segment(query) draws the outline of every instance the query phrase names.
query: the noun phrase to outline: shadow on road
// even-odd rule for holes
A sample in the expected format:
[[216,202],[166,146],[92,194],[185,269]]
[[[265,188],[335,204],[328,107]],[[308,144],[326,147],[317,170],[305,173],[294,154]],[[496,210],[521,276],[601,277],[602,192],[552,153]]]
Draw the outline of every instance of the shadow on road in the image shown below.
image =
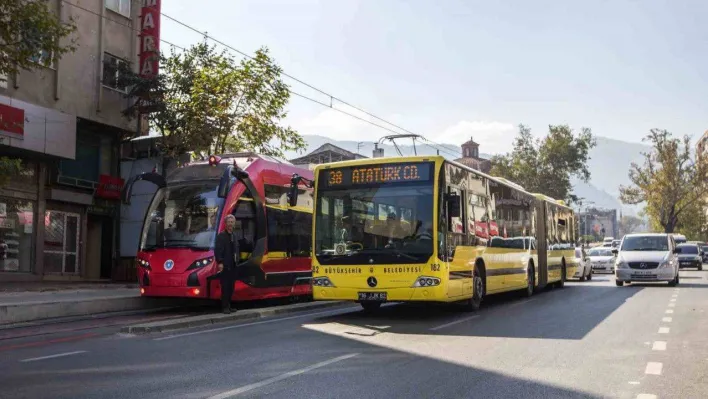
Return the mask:
[[[519,299],[519,295],[514,293],[491,296],[486,298],[481,311],[467,315],[479,317],[469,323],[463,333],[456,329],[454,335],[490,337],[557,339],[580,340],[628,300],[644,288],[640,286],[631,285],[621,288],[583,283],[536,294],[530,299]],[[385,306],[374,313],[368,313],[363,311],[318,318],[319,323],[337,323],[361,327],[369,334],[371,330],[390,333],[411,334],[446,334],[445,331],[431,330],[434,326],[443,324],[464,318],[466,314],[459,305],[401,304]]]

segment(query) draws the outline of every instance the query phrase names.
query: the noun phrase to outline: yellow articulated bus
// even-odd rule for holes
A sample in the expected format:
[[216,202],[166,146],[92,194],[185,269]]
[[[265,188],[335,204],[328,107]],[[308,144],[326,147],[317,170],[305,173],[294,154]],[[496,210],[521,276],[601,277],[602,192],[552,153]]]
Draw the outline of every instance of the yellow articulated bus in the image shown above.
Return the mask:
[[358,160],[319,165],[315,171],[315,201],[313,231],[313,294],[315,300],[347,300],[359,302],[367,311],[375,309],[385,302],[427,301],[438,302],[462,302],[468,309],[477,310],[486,295],[518,290],[527,296],[550,284],[563,286],[567,276],[573,276],[579,264],[575,260],[575,219],[573,211],[562,202],[543,195],[528,193],[521,186],[500,178],[493,177],[439,156],[417,156]]

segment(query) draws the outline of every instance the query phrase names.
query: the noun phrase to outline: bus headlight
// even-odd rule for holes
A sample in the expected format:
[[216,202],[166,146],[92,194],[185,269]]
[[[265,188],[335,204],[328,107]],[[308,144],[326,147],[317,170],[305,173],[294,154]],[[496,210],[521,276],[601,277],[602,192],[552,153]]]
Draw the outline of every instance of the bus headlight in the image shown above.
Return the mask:
[[328,277],[314,277],[316,278],[312,278],[312,284],[313,286],[324,287],[334,287],[333,283],[331,281]]
[[206,258],[200,259],[192,263],[187,269],[188,270],[192,270],[202,268],[210,264],[214,261],[214,257],[210,257]]
[[440,285],[440,279],[435,277],[421,276],[415,282],[413,286],[414,287],[427,287],[436,286]]
[[137,259],[137,261],[136,261],[138,265],[146,269],[147,270],[151,270],[151,267],[149,262],[145,260],[141,259]]

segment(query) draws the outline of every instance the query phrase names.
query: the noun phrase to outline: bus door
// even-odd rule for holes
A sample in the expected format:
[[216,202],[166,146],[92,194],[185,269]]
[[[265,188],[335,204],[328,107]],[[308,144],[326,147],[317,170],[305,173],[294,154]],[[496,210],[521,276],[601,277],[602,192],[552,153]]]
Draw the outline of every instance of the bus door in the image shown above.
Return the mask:
[[538,273],[537,280],[539,289],[545,287],[548,282],[548,262],[547,257],[548,253],[547,236],[547,215],[545,203],[542,201],[535,201],[537,215],[536,232],[537,236],[536,245],[538,256],[537,265]]

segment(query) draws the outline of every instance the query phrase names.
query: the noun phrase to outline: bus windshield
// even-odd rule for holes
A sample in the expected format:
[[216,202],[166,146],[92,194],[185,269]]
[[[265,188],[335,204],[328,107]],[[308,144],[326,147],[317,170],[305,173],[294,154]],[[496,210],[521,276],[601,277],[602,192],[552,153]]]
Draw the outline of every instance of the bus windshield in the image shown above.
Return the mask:
[[315,250],[316,258],[323,265],[388,264],[415,263],[424,263],[432,256],[435,239],[433,235],[433,181],[399,184],[383,184],[352,188],[339,188],[320,190],[317,196]]
[[218,214],[224,200],[217,196],[218,182],[211,181],[197,183],[168,186],[158,190],[148,210],[140,246],[141,250],[153,250],[157,248],[189,248],[197,250],[207,250],[213,247],[216,230],[218,226]]

